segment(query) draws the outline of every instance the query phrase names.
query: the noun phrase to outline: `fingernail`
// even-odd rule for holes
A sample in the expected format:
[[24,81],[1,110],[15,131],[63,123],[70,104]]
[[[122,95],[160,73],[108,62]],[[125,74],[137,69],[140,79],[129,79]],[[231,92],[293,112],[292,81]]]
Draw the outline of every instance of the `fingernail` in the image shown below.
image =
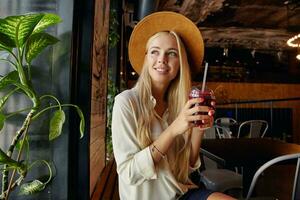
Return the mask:
[[214,110],[209,110],[208,113],[209,116],[213,116],[215,112]]
[[216,105],[216,102],[215,101],[211,101],[211,105],[214,106]]

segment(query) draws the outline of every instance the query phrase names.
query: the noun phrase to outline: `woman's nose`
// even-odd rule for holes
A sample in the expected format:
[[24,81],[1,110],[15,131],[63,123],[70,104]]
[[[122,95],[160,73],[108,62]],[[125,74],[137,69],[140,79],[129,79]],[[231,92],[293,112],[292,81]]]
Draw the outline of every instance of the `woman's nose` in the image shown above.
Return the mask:
[[158,58],[158,63],[161,63],[166,64],[167,62],[167,57],[163,54],[164,55],[160,55]]

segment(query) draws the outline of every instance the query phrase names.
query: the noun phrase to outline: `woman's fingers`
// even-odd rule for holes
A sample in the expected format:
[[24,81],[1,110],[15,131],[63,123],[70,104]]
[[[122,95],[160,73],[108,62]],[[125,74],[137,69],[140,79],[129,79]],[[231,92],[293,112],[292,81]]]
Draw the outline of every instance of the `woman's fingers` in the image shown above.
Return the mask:
[[[195,105],[187,110],[186,113],[188,117],[188,121],[192,122],[195,121],[207,119],[209,122],[211,117],[212,118],[214,115],[215,111],[211,107],[199,105]],[[197,100],[195,101],[191,101],[192,103],[194,102],[198,102]],[[205,123],[204,121],[203,123]]]
[[190,125],[194,127],[198,127],[202,130],[204,130],[208,128],[212,127],[214,120],[213,116],[206,115],[200,114],[196,115],[192,115],[188,117],[189,122],[190,120]]
[[210,105],[211,103],[211,106],[215,107],[216,106],[216,102],[215,101],[211,101]]
[[188,101],[185,106],[186,109],[188,109],[195,105],[196,104],[202,103],[204,100],[203,98],[193,98],[189,100]]
[[212,107],[201,105],[200,104],[205,100],[202,98],[193,98],[188,101],[181,112],[172,125],[173,130],[175,130],[176,134],[180,134],[184,133],[187,129],[195,126],[195,121],[199,121],[203,120],[204,121],[200,124],[204,124],[204,126],[211,126],[210,122],[213,117],[214,111]]
[[207,115],[192,115],[188,117],[188,121],[194,122],[195,121],[202,121],[202,123],[210,123],[211,119],[210,119],[211,117]]
[[208,113],[210,109],[208,106],[205,106],[197,105],[195,106],[191,108],[190,108],[188,112],[190,113],[188,114],[195,114],[203,112]]
[[214,116],[215,110],[213,109],[209,109],[208,114],[210,116]]

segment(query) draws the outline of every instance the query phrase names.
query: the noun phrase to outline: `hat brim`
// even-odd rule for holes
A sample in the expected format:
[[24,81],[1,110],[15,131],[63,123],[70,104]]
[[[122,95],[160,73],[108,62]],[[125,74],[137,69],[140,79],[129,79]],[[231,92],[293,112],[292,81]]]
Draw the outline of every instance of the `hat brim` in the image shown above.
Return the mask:
[[135,71],[140,74],[143,65],[146,49],[146,44],[149,38],[158,32],[165,31],[173,31],[177,33],[183,41],[185,48],[187,52],[189,64],[193,73],[197,72],[200,70],[203,59],[204,53],[204,46],[202,36],[198,27],[190,20],[186,17],[178,13],[166,11],[162,11],[151,14],[142,19],[134,28],[129,41],[128,50],[129,59],[132,66]]

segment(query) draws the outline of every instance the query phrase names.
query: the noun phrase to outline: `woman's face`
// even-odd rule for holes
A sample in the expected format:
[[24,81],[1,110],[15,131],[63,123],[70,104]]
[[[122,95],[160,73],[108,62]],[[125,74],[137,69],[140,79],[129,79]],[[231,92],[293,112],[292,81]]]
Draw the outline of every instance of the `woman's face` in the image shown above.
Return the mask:
[[176,40],[174,36],[168,33],[162,33],[153,39],[149,44],[149,48],[148,48],[146,57],[149,68],[149,73],[153,83],[168,85],[176,76],[179,70],[179,56],[177,44]]

